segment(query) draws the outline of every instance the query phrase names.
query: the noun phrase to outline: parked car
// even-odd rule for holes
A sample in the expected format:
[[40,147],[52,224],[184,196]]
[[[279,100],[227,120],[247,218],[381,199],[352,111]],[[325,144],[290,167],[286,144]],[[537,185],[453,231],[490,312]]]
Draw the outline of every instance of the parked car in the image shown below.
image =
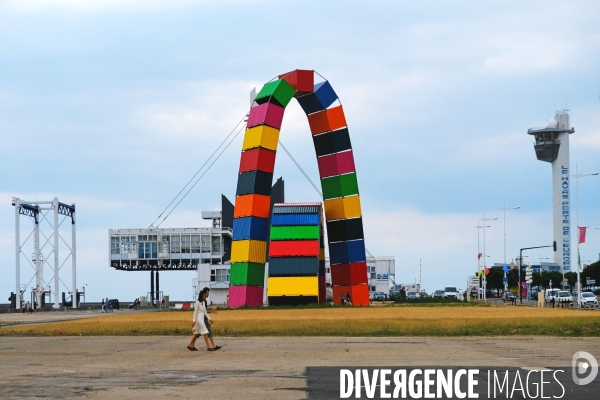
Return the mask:
[[397,300],[401,298],[401,295],[399,291],[392,291],[389,296],[389,298],[392,302],[393,301]]
[[120,310],[120,304],[118,299],[109,299],[109,308],[110,310],[112,305],[112,310]]
[[598,300],[595,294],[590,292],[582,292],[581,294],[581,298],[579,301],[580,306],[597,306],[598,304]]
[[383,292],[374,292],[372,298],[373,301],[384,301],[385,299],[385,293]]
[[436,290],[433,295],[434,298],[443,298],[444,296],[444,290]]
[[556,296],[556,302],[564,305],[569,304],[573,302],[573,297],[569,291],[559,291]]
[[561,290],[559,289],[546,289],[545,296],[545,303],[551,303],[554,299],[556,302],[557,298],[556,300],[557,293]]
[[410,299],[416,299],[420,298],[420,293],[415,291],[411,291],[407,293],[407,298]]
[[458,292],[456,287],[452,286],[446,286],[444,290],[444,297],[447,298],[457,298]]

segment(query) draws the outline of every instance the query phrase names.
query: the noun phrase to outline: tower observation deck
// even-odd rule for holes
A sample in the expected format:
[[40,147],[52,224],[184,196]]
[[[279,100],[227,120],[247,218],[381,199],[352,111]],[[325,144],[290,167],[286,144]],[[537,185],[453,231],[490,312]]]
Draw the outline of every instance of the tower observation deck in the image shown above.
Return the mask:
[[553,212],[553,237],[557,245],[557,250],[554,255],[554,262],[559,264],[562,272],[569,272],[571,268],[572,254],[571,255],[570,200],[569,157],[569,135],[575,131],[570,125],[570,120],[567,110],[557,112],[555,116],[550,119],[546,127],[530,128],[527,133],[535,137],[534,148],[538,160],[552,163],[552,190]]

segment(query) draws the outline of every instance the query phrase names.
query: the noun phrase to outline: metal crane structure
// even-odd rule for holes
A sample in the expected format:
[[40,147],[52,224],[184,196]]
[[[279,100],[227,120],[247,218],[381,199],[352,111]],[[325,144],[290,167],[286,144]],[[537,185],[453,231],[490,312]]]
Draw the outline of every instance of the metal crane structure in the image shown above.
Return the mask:
[[[72,274],[71,284],[72,304],[73,308],[77,308],[76,263],[76,213],[75,204],[69,205],[60,202],[56,197],[50,201],[27,201],[14,197],[11,204],[15,207],[15,262],[16,274],[15,289],[16,298],[15,305],[18,309],[22,303],[24,294],[28,285],[35,279],[35,286],[32,290],[32,299],[36,300],[39,305],[43,304],[42,297],[48,294],[53,295],[54,301],[53,308],[59,308],[59,283],[60,281],[69,292],[67,284],[60,278],[59,271],[71,258]],[[21,259],[25,259],[35,272],[26,284],[21,284]],[[33,229],[21,242],[21,215],[27,216],[33,223]],[[71,241],[70,246],[59,231],[63,223],[70,218],[71,224]],[[53,272],[53,278],[47,283],[44,278],[43,270],[46,264]],[[24,249],[25,245],[33,237],[34,250],[30,258]],[[52,230],[52,234],[46,235],[40,226],[43,222],[47,223]],[[59,248],[64,248],[68,250],[66,257],[60,263]],[[42,245],[40,235],[44,241]],[[52,257],[53,263],[49,262]]]

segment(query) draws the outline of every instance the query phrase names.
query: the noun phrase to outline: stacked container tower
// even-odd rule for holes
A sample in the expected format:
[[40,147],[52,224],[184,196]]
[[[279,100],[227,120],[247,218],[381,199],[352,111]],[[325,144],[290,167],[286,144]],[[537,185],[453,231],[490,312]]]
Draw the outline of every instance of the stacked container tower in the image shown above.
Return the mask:
[[275,204],[271,221],[269,255],[267,292],[269,305],[292,305],[324,303],[326,294],[325,277],[322,208],[321,203],[293,203],[289,204]]
[[[297,99],[307,117],[314,144],[324,197],[325,220],[327,225],[329,254],[332,267],[336,266],[336,273],[332,275],[335,303],[339,303],[341,297],[337,293],[350,293],[354,305],[369,305],[369,296],[361,206],[353,153],[344,112],[337,95],[327,80],[315,84],[315,72],[311,70],[293,70],[264,85],[257,95],[249,113],[243,146],[235,201],[231,269],[231,276],[238,273],[247,279],[245,283],[230,288],[229,307],[261,305],[264,288],[258,277],[265,269],[271,184],[280,130],[285,108],[293,98]],[[320,259],[324,263],[324,254],[319,254]]]

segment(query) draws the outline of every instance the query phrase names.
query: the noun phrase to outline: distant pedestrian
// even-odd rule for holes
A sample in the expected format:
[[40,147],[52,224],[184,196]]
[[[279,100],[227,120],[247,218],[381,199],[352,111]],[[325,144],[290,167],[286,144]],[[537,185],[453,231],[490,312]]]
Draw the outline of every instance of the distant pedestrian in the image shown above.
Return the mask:
[[102,298],[101,303],[101,310],[103,314],[104,311],[104,300],[106,299]]
[[37,301],[34,301],[33,305],[34,303],[33,308],[34,314],[37,314],[37,308],[38,304]]
[[193,351],[199,350],[195,346],[196,339],[201,335],[203,336],[207,347],[207,351],[215,351],[215,349],[212,345],[208,337],[208,330],[203,322],[205,317],[211,322],[212,322],[207,312],[204,301],[208,296],[209,288],[204,288],[199,292],[198,299],[194,305],[194,310],[192,324],[193,335],[187,347],[188,350]]
[[351,298],[351,296],[349,292],[347,292],[346,295],[346,302],[348,305],[352,305]]
[[[216,346],[214,340],[213,336],[211,322],[213,322],[206,317],[208,316],[204,316],[204,322],[206,327],[208,331],[208,337],[212,345],[212,346],[215,350],[219,350],[222,346]],[[207,310],[207,314],[212,314],[212,313],[216,314],[218,312],[215,310],[209,310],[207,305],[207,301],[205,298],[204,303],[205,309]],[[208,294],[210,294],[210,289],[206,287]]]
[[31,304],[29,301],[27,301],[26,306],[28,313],[31,314],[33,312]]
[[164,297],[161,302],[161,308],[165,308],[165,302],[166,304]]
[[345,300],[344,295],[345,294],[341,293],[341,305],[344,305],[345,304]]
[[21,301],[21,303],[22,313],[25,314],[26,310],[26,303],[23,301]]

